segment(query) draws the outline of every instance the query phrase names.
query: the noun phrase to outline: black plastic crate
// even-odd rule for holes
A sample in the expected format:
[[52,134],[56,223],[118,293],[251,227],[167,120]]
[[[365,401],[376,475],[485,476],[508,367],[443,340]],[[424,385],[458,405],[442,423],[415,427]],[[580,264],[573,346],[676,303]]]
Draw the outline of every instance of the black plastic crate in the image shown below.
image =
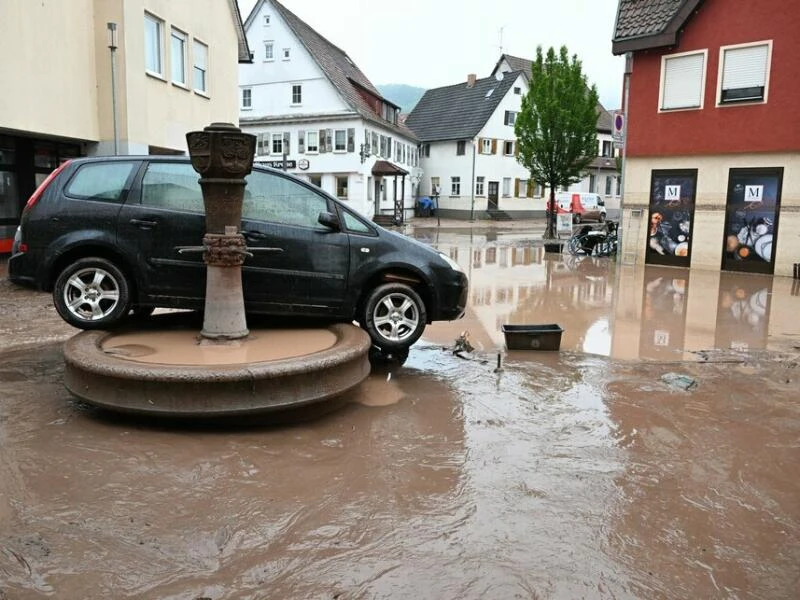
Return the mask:
[[564,330],[557,324],[531,325],[513,325],[503,324],[500,330],[505,334],[506,345],[509,350],[524,350],[557,351],[560,349],[561,337]]

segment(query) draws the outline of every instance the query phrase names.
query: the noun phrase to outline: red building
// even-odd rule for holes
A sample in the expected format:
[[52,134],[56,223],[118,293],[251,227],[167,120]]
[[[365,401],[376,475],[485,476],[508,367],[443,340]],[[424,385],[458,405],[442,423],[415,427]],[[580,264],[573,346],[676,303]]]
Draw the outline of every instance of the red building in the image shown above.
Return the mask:
[[623,224],[623,257],[645,263],[792,275],[794,263],[800,263],[800,70],[800,2],[789,0],[732,1],[728,0],[620,0],[612,52],[629,56]]

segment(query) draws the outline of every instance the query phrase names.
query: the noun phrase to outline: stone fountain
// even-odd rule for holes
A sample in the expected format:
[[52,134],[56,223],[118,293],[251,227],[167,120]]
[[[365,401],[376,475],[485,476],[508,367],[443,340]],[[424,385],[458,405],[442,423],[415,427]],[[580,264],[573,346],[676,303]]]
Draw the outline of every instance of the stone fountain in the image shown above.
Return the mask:
[[252,170],[256,136],[242,133],[236,126],[216,122],[202,130],[186,134],[193,168],[199,173],[206,214],[206,233],[199,247],[176,247],[176,253],[202,252],[207,271],[202,330],[198,331],[185,313],[155,315],[147,327],[114,331],[83,331],[65,342],[65,386],[75,396],[92,405],[123,412],[174,417],[238,416],[306,406],[336,398],[363,381],[370,374],[368,334],[352,324],[337,324],[315,329],[248,329],[242,287],[241,266],[251,254],[239,230],[246,177]]

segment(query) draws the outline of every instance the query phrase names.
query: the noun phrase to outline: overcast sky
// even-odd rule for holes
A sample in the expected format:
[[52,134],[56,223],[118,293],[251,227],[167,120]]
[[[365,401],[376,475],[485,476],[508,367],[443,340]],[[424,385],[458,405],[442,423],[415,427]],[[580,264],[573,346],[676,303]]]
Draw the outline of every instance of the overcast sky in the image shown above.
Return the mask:
[[[613,0],[405,0],[397,3],[377,2],[373,0],[281,0],[282,4],[332,42],[344,50],[374,84],[403,83],[428,89],[465,81],[470,72],[487,78],[502,53],[534,59],[537,45],[544,47],[567,45],[570,54],[577,54],[589,81],[597,86],[601,102],[609,111],[620,107],[624,58],[611,55],[611,41],[618,1]],[[238,0],[243,18],[247,18],[256,0]]]

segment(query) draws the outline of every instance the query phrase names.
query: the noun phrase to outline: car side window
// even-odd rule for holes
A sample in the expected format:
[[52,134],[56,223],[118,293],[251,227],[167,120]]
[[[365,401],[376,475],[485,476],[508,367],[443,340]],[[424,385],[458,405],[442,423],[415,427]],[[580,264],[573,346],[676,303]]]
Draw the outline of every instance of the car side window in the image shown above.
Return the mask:
[[65,193],[69,196],[95,200],[118,201],[136,163],[132,162],[116,162],[92,163],[82,165],[68,184]]
[[318,221],[319,213],[328,210],[327,200],[321,195],[293,180],[269,172],[255,171],[246,177],[247,183],[245,189],[242,215],[243,219],[259,220],[274,223],[314,228],[320,227]]
[[346,210],[341,210],[341,212],[345,226],[348,231],[359,233],[372,233],[372,229],[360,219],[348,211]]
[[145,206],[187,212],[204,213],[204,206],[201,187],[198,180],[199,176],[189,163],[183,163],[151,162],[148,166],[142,181],[141,205]]

